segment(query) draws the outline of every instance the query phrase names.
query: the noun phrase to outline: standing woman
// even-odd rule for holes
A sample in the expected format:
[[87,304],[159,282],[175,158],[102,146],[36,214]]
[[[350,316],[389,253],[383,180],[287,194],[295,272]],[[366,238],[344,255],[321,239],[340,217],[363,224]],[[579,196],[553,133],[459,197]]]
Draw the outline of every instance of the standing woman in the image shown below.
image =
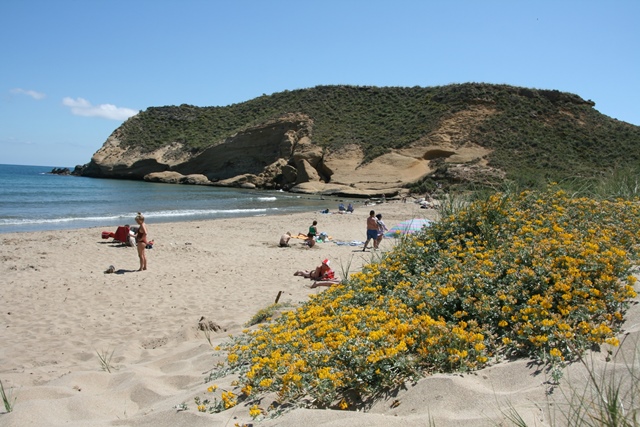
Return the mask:
[[144,217],[139,211],[135,219],[135,220],[139,226],[136,235],[136,244],[139,257],[140,261],[140,267],[138,271],[142,271],[147,269],[147,262],[145,250],[148,243],[147,237],[148,231],[145,223],[144,222]]

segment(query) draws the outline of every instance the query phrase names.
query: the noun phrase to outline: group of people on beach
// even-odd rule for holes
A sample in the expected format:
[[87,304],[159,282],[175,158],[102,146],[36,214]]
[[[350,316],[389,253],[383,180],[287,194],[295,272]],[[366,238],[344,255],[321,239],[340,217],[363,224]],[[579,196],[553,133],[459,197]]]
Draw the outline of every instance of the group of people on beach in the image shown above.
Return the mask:
[[[329,267],[330,261],[326,258],[319,266],[312,270],[299,270],[294,273],[294,276],[300,276],[314,280],[314,284],[309,287],[314,288],[318,286],[331,286],[341,281],[335,277],[333,270]],[[366,233],[367,237],[362,251],[366,251],[368,245],[372,240],[373,250],[379,249],[380,243],[384,237],[384,233],[388,231],[386,225],[382,219],[382,214],[376,214],[374,210],[371,210],[367,219],[367,226]],[[312,225],[309,230],[308,238],[313,239],[317,234],[317,221],[313,221]],[[288,241],[291,236],[288,232],[280,238],[280,246],[288,246]]]
[[[310,226],[307,233],[299,233],[298,237],[299,236],[306,236],[304,239],[304,244],[310,248],[314,247],[316,243],[316,239],[325,240],[329,236],[325,233],[320,233],[318,230],[318,221],[314,220]],[[290,232],[288,231],[280,237],[279,246],[282,247],[289,247],[289,242],[292,236]]]
[[[377,250],[385,232],[388,231],[380,213],[376,215],[374,210],[371,210],[367,219],[366,235],[367,237],[362,250],[364,252],[367,248],[370,241],[373,241],[373,249]],[[147,269],[147,260],[145,251],[149,244],[148,237],[148,229],[143,216],[139,211],[134,221],[139,225],[135,234],[135,239],[140,266],[138,271],[142,271]],[[309,228],[305,242],[310,248],[314,246],[318,235],[317,220],[314,220]],[[328,267],[328,263],[323,263],[311,272],[303,271],[299,271],[294,275],[301,275],[305,277],[316,279],[316,275],[323,275]],[[287,232],[280,237],[279,247],[285,247],[289,246],[289,241],[292,236],[290,232]],[[350,203],[351,210],[346,210],[352,212],[353,208]],[[334,279],[333,275],[329,279]]]

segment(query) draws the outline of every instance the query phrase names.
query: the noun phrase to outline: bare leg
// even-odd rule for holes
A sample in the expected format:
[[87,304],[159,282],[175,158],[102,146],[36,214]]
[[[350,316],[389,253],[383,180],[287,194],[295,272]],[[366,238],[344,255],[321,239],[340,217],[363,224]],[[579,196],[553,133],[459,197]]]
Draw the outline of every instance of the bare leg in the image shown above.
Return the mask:
[[307,278],[311,277],[310,276],[310,272],[307,270],[301,271],[303,270],[300,270],[296,272],[295,271],[294,276],[301,276]]
[[140,261],[140,267],[138,271],[142,271],[147,269],[147,263],[145,250],[146,246],[146,242],[138,242],[137,245],[137,249]]
[[330,279],[332,280],[314,281],[314,283],[308,288],[314,288],[322,286],[326,287],[330,287],[332,286],[340,283],[340,279]]

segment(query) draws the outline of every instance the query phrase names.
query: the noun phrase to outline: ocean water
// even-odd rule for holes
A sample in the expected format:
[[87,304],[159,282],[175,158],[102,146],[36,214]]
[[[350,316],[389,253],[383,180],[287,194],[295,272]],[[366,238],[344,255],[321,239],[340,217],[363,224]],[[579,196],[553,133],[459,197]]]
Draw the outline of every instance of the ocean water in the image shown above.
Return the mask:
[[269,215],[281,215],[289,213],[319,211],[325,209],[335,210],[338,204],[336,199],[311,195],[299,195],[283,192],[235,189],[203,186],[153,183],[148,182],[53,175],[49,173],[53,167],[43,166],[0,165],[0,233],[84,228],[102,226],[107,228],[132,223],[137,212],[142,212],[147,220],[152,223]]

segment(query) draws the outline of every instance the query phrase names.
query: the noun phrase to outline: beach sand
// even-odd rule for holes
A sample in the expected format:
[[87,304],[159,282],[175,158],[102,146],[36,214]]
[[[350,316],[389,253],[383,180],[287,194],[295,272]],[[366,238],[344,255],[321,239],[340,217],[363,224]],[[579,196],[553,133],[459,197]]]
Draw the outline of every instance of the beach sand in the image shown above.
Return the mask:
[[[550,399],[546,375],[527,360],[503,362],[481,371],[462,375],[436,375],[410,384],[395,395],[381,400],[366,412],[298,409],[274,419],[252,421],[244,404],[218,414],[198,413],[193,397],[207,397],[205,377],[219,359],[197,326],[202,316],[222,328],[212,334],[213,346],[244,329],[246,324],[259,310],[273,304],[281,291],[280,302],[300,303],[326,288],[309,289],[310,280],[292,275],[297,269],[312,269],[328,257],[338,275],[356,271],[379,256],[379,252],[362,252],[361,246],[318,243],[315,248],[304,248],[301,240],[291,239],[291,248],[278,248],[279,236],[285,232],[305,233],[313,220],[337,242],[364,241],[366,216],[371,208],[382,214],[387,227],[409,218],[437,218],[434,210],[418,209],[417,204],[394,202],[371,207],[359,205],[353,214],[323,214],[317,213],[158,224],[148,221],[149,236],[156,244],[147,252],[149,270],[139,273],[136,249],[101,239],[101,232],[116,230],[103,228],[0,235],[0,381],[16,398],[13,413],[0,413],[0,426],[228,426],[248,424],[270,426],[382,426],[429,425],[431,419],[438,426],[488,426],[505,417],[500,412],[513,405],[530,425],[551,425],[545,407]],[[640,324],[636,305],[630,311],[626,329],[628,335],[619,353],[629,357],[635,350]],[[577,385],[584,384],[584,372],[576,365],[565,374]],[[102,370],[98,354],[111,355],[111,373]],[[218,386],[231,388],[232,376],[216,380]],[[598,367],[604,363],[605,354],[599,353],[592,358]],[[395,239],[384,239],[381,250],[392,248]],[[104,274],[111,264],[115,267],[115,274]],[[185,402],[189,410],[174,409]]]

